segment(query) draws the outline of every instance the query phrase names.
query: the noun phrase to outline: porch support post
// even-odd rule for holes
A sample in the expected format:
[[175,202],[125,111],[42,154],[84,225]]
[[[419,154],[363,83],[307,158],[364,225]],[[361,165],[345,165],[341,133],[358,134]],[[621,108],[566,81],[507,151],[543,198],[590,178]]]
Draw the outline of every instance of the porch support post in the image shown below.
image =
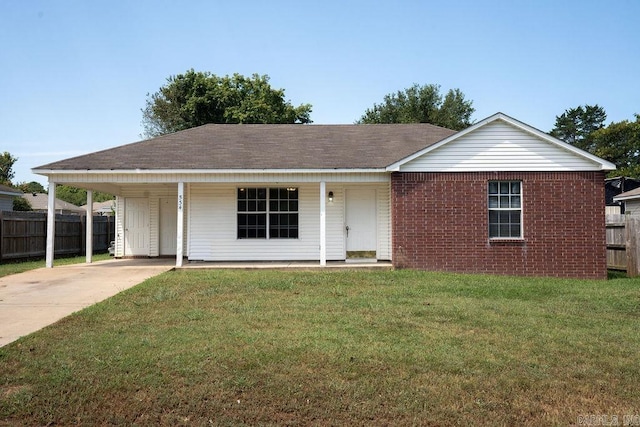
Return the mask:
[[326,252],[326,182],[321,180],[320,185],[320,266],[326,266],[327,257]]
[[177,210],[177,227],[176,258],[176,267],[182,267],[183,263],[183,243],[184,235],[183,237],[184,225],[184,182],[178,182]]
[[87,190],[87,194],[86,201],[87,205],[86,212],[86,263],[92,263],[93,241],[93,211],[92,207],[93,203],[93,194],[92,190]]
[[53,268],[54,252],[55,230],[55,209],[56,187],[56,183],[49,178],[48,200],[47,217],[47,227],[46,250],[46,268]]

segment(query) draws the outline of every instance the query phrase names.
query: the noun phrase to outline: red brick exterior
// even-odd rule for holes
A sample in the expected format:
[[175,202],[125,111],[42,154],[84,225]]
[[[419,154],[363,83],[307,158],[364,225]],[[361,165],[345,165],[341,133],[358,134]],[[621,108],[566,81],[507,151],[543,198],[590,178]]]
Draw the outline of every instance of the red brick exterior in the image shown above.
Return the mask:
[[[607,277],[604,203],[604,172],[534,172],[424,173],[399,173],[392,173],[392,228],[393,262],[396,267],[443,271],[483,273],[526,276],[548,276],[603,279]],[[503,240],[490,240],[488,234],[488,183],[492,180],[522,180],[523,220],[523,239],[515,241]]]

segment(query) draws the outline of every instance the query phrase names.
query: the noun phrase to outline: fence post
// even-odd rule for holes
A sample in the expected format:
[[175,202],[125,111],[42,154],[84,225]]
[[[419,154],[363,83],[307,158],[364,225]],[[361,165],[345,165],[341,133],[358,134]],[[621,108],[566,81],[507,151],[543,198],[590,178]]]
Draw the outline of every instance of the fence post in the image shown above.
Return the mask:
[[627,269],[627,277],[636,277],[640,276],[640,215],[625,215],[626,239]]

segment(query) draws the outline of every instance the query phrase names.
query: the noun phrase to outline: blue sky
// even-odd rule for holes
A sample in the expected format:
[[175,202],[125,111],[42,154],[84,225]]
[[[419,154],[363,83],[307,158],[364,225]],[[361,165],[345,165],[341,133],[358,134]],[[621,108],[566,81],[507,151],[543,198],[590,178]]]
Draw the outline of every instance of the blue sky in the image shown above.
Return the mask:
[[45,178],[31,174],[30,169],[46,163],[139,140],[142,132],[141,113],[148,93],[156,92],[168,77],[192,69],[218,74],[268,74],[273,87],[285,89],[286,98],[296,105],[307,103],[313,104],[312,120],[318,124],[352,123],[386,94],[417,84],[441,84],[442,92],[459,87],[476,108],[473,120],[479,120],[500,111],[546,132],[564,110],[586,104],[599,104],[608,112],[608,122],[630,119],[640,111],[640,0],[436,1],[242,1],[130,1],[0,0],[0,152],[7,151],[17,157],[15,182],[35,180],[46,184]]

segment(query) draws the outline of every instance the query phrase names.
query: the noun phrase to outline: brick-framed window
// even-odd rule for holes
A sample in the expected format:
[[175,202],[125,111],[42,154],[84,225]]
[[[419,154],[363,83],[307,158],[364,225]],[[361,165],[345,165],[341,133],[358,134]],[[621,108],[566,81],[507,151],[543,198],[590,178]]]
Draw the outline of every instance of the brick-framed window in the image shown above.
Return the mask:
[[298,188],[286,187],[288,188],[237,188],[237,239],[275,239],[298,238]]
[[507,239],[521,239],[523,235],[522,224],[522,181],[488,181],[488,203],[489,225],[489,238],[496,239],[506,238]]

